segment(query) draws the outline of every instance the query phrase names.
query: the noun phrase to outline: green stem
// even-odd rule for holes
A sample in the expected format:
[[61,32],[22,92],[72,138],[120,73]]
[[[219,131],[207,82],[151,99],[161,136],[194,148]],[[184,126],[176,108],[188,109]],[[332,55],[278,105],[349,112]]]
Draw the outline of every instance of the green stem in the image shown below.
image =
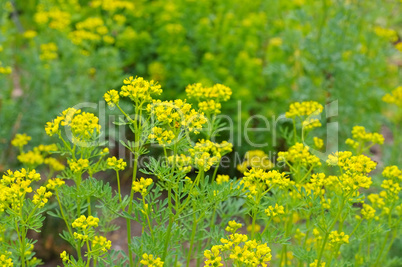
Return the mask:
[[194,244],[195,234],[196,234],[197,222],[198,222],[197,220],[196,213],[194,213],[193,216],[193,224],[191,236],[190,242],[190,246],[187,257],[187,262],[186,267],[189,267],[191,259],[192,252]]
[[120,182],[119,173],[116,169],[117,184],[118,186],[118,192],[120,204],[122,201],[121,191]]

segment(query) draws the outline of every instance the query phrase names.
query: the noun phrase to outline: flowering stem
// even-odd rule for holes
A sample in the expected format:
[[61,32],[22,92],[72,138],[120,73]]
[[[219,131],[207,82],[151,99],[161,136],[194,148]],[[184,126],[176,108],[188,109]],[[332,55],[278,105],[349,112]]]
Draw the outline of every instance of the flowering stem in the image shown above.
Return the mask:
[[117,183],[118,187],[118,192],[120,204],[122,202],[121,191],[120,183],[119,172],[116,170]]

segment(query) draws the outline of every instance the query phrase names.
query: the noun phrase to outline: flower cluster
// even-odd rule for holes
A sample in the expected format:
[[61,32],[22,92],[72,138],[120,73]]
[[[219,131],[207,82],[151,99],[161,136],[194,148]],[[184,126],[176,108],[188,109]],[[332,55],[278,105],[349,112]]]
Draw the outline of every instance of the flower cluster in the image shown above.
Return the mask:
[[[43,163],[47,164],[49,167],[51,169],[55,171],[61,171],[65,169],[65,165],[61,163],[61,162],[54,158],[50,157],[44,159]],[[54,151],[56,151],[55,149]]]
[[142,77],[135,77],[131,76],[123,81],[124,85],[121,87],[120,96],[127,97],[131,100],[136,103],[151,102],[153,95],[160,95],[162,92],[161,86],[157,82],[144,80]]
[[179,154],[181,155],[169,156],[168,158],[168,162],[172,167],[174,163],[175,165],[177,170],[181,172],[186,173],[190,172],[192,168],[193,160],[192,158],[183,154]]
[[94,114],[85,112],[81,112],[81,110],[77,110],[73,108],[69,108],[65,110],[51,122],[47,122],[45,129],[46,133],[50,136],[56,134],[60,134],[60,126],[66,126],[70,128],[73,135],[73,142],[90,140],[94,136],[94,132],[99,134],[100,130],[99,119]]
[[69,33],[69,37],[73,43],[77,45],[81,45],[85,41],[94,42],[98,42],[102,40],[106,43],[113,44],[116,40],[110,35],[108,35],[109,30],[105,25],[103,20],[98,17],[90,17],[83,21],[76,23],[76,30]]
[[361,214],[364,219],[369,220],[374,218],[375,216],[376,210],[371,206],[367,204],[363,204],[363,209],[361,210]]
[[197,84],[188,85],[186,88],[187,97],[192,98],[199,100],[210,100],[210,99],[214,100],[218,102],[225,101],[229,100],[232,93],[231,89],[221,84],[215,84],[214,86],[210,87],[204,87],[199,83],[195,83]]
[[147,179],[142,178],[141,177],[139,181],[133,181],[133,183],[132,187],[135,193],[136,192],[140,192],[142,196],[145,196],[147,193],[147,187],[151,185],[153,182],[154,181],[150,178],[145,178]]
[[202,170],[207,171],[213,166],[218,164],[223,156],[228,153],[232,151],[232,144],[225,141],[221,143],[215,143],[208,140],[203,139],[198,141],[194,147],[189,149],[188,152],[190,153],[194,166],[198,169]]
[[261,244],[255,240],[248,240],[247,235],[239,234],[236,233],[236,230],[241,227],[241,224],[231,221],[226,229],[228,231],[232,233],[227,239],[223,238],[220,240],[223,245],[216,245],[211,248],[211,250],[204,250],[205,266],[223,266],[221,257],[225,252],[229,252],[229,258],[235,262],[244,266],[268,266],[268,263],[272,260],[271,249],[265,243]]
[[65,182],[59,178],[55,178],[53,179],[49,179],[47,184],[46,187],[49,190],[54,190],[61,186],[65,184]]
[[25,134],[16,134],[15,138],[11,141],[11,143],[13,146],[21,148],[27,144],[31,139],[31,137],[24,133]]
[[110,90],[104,94],[104,99],[109,106],[109,107],[113,107],[117,104],[119,103],[119,92],[113,89],[111,90]]
[[151,134],[149,134],[148,138],[156,140],[160,146],[165,146],[170,145],[175,138],[176,137],[173,131],[169,130],[163,130],[162,128],[158,127],[153,127],[151,131]]
[[330,244],[334,246],[338,245],[345,244],[349,243],[349,235],[347,235],[343,232],[333,231],[329,234],[329,240]]
[[44,206],[48,201],[48,200],[52,195],[52,193],[48,191],[46,191],[47,189],[46,187],[42,186],[41,187],[37,189],[34,196],[33,197],[32,202],[37,206],[40,208]]
[[2,193],[0,196],[0,213],[9,208],[11,208],[15,212],[19,212],[23,205],[26,194],[31,193],[32,189],[31,185],[33,181],[38,181],[41,179],[40,174],[35,171],[36,170],[29,171],[23,168],[19,171],[11,172],[13,171],[9,170],[3,175],[0,181],[0,190]]
[[252,150],[245,153],[244,160],[241,164],[237,165],[237,169],[241,172],[243,173],[249,169],[252,168],[260,168],[264,170],[272,169],[273,165],[274,164],[270,161],[269,157],[264,151],[260,150]]
[[354,126],[352,130],[352,135],[353,139],[349,138],[347,139],[345,143],[356,149],[359,147],[363,148],[366,142],[370,142],[373,144],[383,144],[384,142],[384,138],[381,134],[377,133],[368,133],[363,126]]
[[99,218],[98,218],[91,216],[86,217],[85,215],[81,215],[80,217],[75,220],[72,224],[72,227],[78,229],[85,230],[90,228],[94,228],[98,227]]
[[229,182],[230,177],[228,176],[230,175],[217,175],[216,180],[217,184],[221,184],[227,182]]
[[112,169],[116,171],[119,171],[124,170],[127,165],[127,163],[122,159],[117,159],[117,158],[113,156],[113,157],[107,159],[107,164],[108,168]]
[[314,137],[313,139],[315,148],[320,149],[324,146],[324,141],[321,139],[317,137]]
[[194,99],[198,102],[198,106],[201,112],[208,114],[219,114],[221,109],[221,102],[229,100],[232,93],[231,89],[221,84],[217,84],[211,87],[204,87],[199,83],[195,83],[197,84],[190,85],[186,87],[186,91],[187,95],[190,99]]
[[103,252],[107,252],[111,247],[111,241],[109,240],[107,240],[107,238],[103,236],[95,236],[92,241],[92,251],[98,251],[98,250]]
[[79,173],[84,171],[89,168],[89,160],[87,159],[82,159],[74,160],[70,159],[72,160],[68,160],[68,163],[70,168],[73,173]]
[[386,94],[383,98],[383,100],[384,102],[394,104],[401,108],[402,108],[402,86],[398,86],[397,88],[393,90],[391,94]]
[[265,214],[269,217],[274,217],[285,214],[284,208],[283,206],[279,206],[276,202],[275,206],[270,206],[266,209],[265,210]]
[[141,259],[140,263],[149,267],[162,267],[164,266],[164,262],[158,257],[156,258],[151,254],[144,253],[142,256],[142,261]]
[[46,44],[42,44],[40,47],[41,53],[39,57],[40,57],[40,60],[45,61],[50,61],[56,59],[57,59],[58,55],[57,53],[58,49],[57,45],[54,43],[53,42]]
[[303,102],[296,102],[291,104],[288,112],[284,113],[287,118],[292,118],[305,116],[316,115],[322,112],[323,110],[323,106],[317,102],[313,101],[307,101]]
[[250,198],[256,195],[259,191],[263,192],[268,189],[268,191],[271,187],[276,186],[282,189],[287,188],[295,183],[289,179],[285,173],[281,173],[275,170],[266,172],[262,169],[251,168],[250,170],[245,172],[240,184],[242,184],[245,190],[247,190],[246,194]]
[[40,25],[47,25],[51,28],[56,30],[63,31],[67,29],[71,21],[71,13],[62,11],[58,8],[53,8],[48,11],[45,10],[45,6],[43,5],[38,5],[38,11],[35,13],[34,18],[35,22]]
[[11,258],[10,257],[11,253],[7,252],[3,253],[0,253],[0,266],[7,267],[13,267],[14,265]]
[[384,28],[379,26],[375,26],[377,27],[374,27],[374,31],[378,36],[382,37],[391,42],[395,42],[398,40],[398,36],[397,32],[393,29]]
[[175,131],[182,126],[189,131],[197,134],[201,130],[203,123],[204,125],[207,121],[204,115],[194,110],[191,105],[180,99],[172,101],[167,101],[155,100],[150,104],[147,105],[147,110],[159,123],[163,124],[167,124],[171,129]]
[[279,152],[278,155],[278,161],[284,161],[294,164],[292,165],[297,165],[299,164],[303,166],[321,166],[321,163],[319,158],[309,152],[309,147],[301,143],[296,143],[296,144],[289,148],[287,152]]

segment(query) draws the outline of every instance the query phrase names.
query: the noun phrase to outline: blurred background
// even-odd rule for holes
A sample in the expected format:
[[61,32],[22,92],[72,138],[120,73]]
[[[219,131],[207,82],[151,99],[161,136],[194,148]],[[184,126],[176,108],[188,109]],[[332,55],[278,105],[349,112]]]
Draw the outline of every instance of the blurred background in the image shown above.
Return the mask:
[[[32,137],[30,145],[46,144],[52,141],[45,135],[44,125],[64,109],[86,101],[98,103],[107,90],[120,87],[123,78],[133,75],[156,80],[162,85],[164,99],[185,98],[184,89],[189,84],[199,82],[206,86],[221,83],[233,89],[232,99],[224,105],[222,113],[231,115],[235,122],[244,121],[251,116],[257,114],[269,117],[282,115],[293,101],[315,100],[323,104],[338,100],[339,110],[337,118],[340,128],[340,140],[349,133],[353,125],[364,125],[371,131],[387,131],[392,140],[392,128],[389,121],[399,117],[397,108],[383,102],[381,98],[401,84],[402,48],[402,2],[398,0],[389,1],[325,0],[321,1],[303,0],[257,0],[246,3],[242,0],[154,0],[115,0],[33,0],[7,1],[1,0],[0,32],[0,171],[20,165],[15,156],[19,153],[9,143],[17,133],[26,133]],[[271,139],[268,133],[250,132],[248,137],[258,143]],[[235,150],[243,154],[252,148],[244,142],[234,144]],[[261,120],[252,122],[252,127],[261,127]],[[276,148],[270,144],[262,149],[268,151]],[[392,154],[383,156],[392,161]],[[237,107],[241,99],[241,112]]]

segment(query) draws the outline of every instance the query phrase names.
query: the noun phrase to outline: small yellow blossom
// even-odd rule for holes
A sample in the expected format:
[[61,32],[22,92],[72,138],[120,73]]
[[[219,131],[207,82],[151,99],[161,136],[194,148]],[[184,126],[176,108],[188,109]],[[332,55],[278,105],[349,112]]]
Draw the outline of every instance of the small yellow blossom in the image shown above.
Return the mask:
[[227,182],[229,182],[230,177],[228,176],[230,175],[217,175],[216,180],[217,184],[221,184]]
[[147,193],[147,187],[151,185],[153,182],[154,181],[150,178],[145,179],[141,177],[139,181],[133,181],[133,185],[132,188],[134,192],[140,192],[144,197]]
[[269,206],[266,210],[265,208],[265,214],[269,217],[274,217],[285,214],[284,207],[282,206],[280,206],[276,203],[274,207],[273,206]]
[[72,224],[72,227],[78,229],[85,230],[90,228],[94,228],[98,227],[99,218],[98,218],[91,216],[86,217],[85,215],[81,215],[80,217],[75,220]]
[[36,190],[35,194],[33,197],[33,198],[32,202],[40,208],[44,206],[48,201],[48,200],[52,195],[52,193],[48,191],[46,191],[46,187],[42,186],[40,188]]
[[122,159],[118,159],[117,161],[117,158],[113,156],[113,157],[107,159],[107,165],[109,168],[117,171],[124,170],[127,165],[127,163]]
[[336,245],[345,244],[349,243],[349,236],[344,233],[344,232],[332,231],[329,235],[329,240],[330,244],[336,246]]
[[87,159],[79,159],[76,161],[72,160],[68,160],[68,163],[70,167],[71,171],[75,173],[82,172],[88,168],[89,166],[89,160]]
[[308,101],[304,102],[296,102],[291,104],[288,112],[284,113],[287,118],[292,118],[299,117],[303,116],[316,115],[322,112],[323,110],[323,106],[317,102],[313,101]]
[[384,102],[394,104],[398,106],[400,108],[402,108],[402,86],[399,86],[390,93],[392,94],[386,94],[382,99]]
[[245,158],[244,160],[241,164],[237,165],[237,169],[241,172],[243,173],[249,169],[250,168],[260,168],[264,170],[267,170],[273,168],[274,164],[270,161],[269,157],[264,151],[260,150],[250,150],[245,154]]
[[48,182],[46,186],[47,189],[50,190],[54,190],[59,187],[65,184],[65,183],[62,179],[58,178],[56,178],[48,180]]
[[156,258],[151,254],[144,253],[142,256],[142,260],[139,262],[142,264],[149,267],[162,267],[164,266],[164,262],[158,257],[159,258]]
[[11,143],[13,146],[22,148],[24,146],[31,140],[31,137],[24,133],[25,134],[16,134],[15,138],[11,141]]
[[104,98],[106,102],[110,107],[114,107],[115,105],[119,103],[119,92],[113,89],[111,90],[110,90],[104,94]]
[[11,258],[10,259],[11,253],[7,252],[4,253],[0,253],[0,266],[5,267],[13,267],[14,265]]

